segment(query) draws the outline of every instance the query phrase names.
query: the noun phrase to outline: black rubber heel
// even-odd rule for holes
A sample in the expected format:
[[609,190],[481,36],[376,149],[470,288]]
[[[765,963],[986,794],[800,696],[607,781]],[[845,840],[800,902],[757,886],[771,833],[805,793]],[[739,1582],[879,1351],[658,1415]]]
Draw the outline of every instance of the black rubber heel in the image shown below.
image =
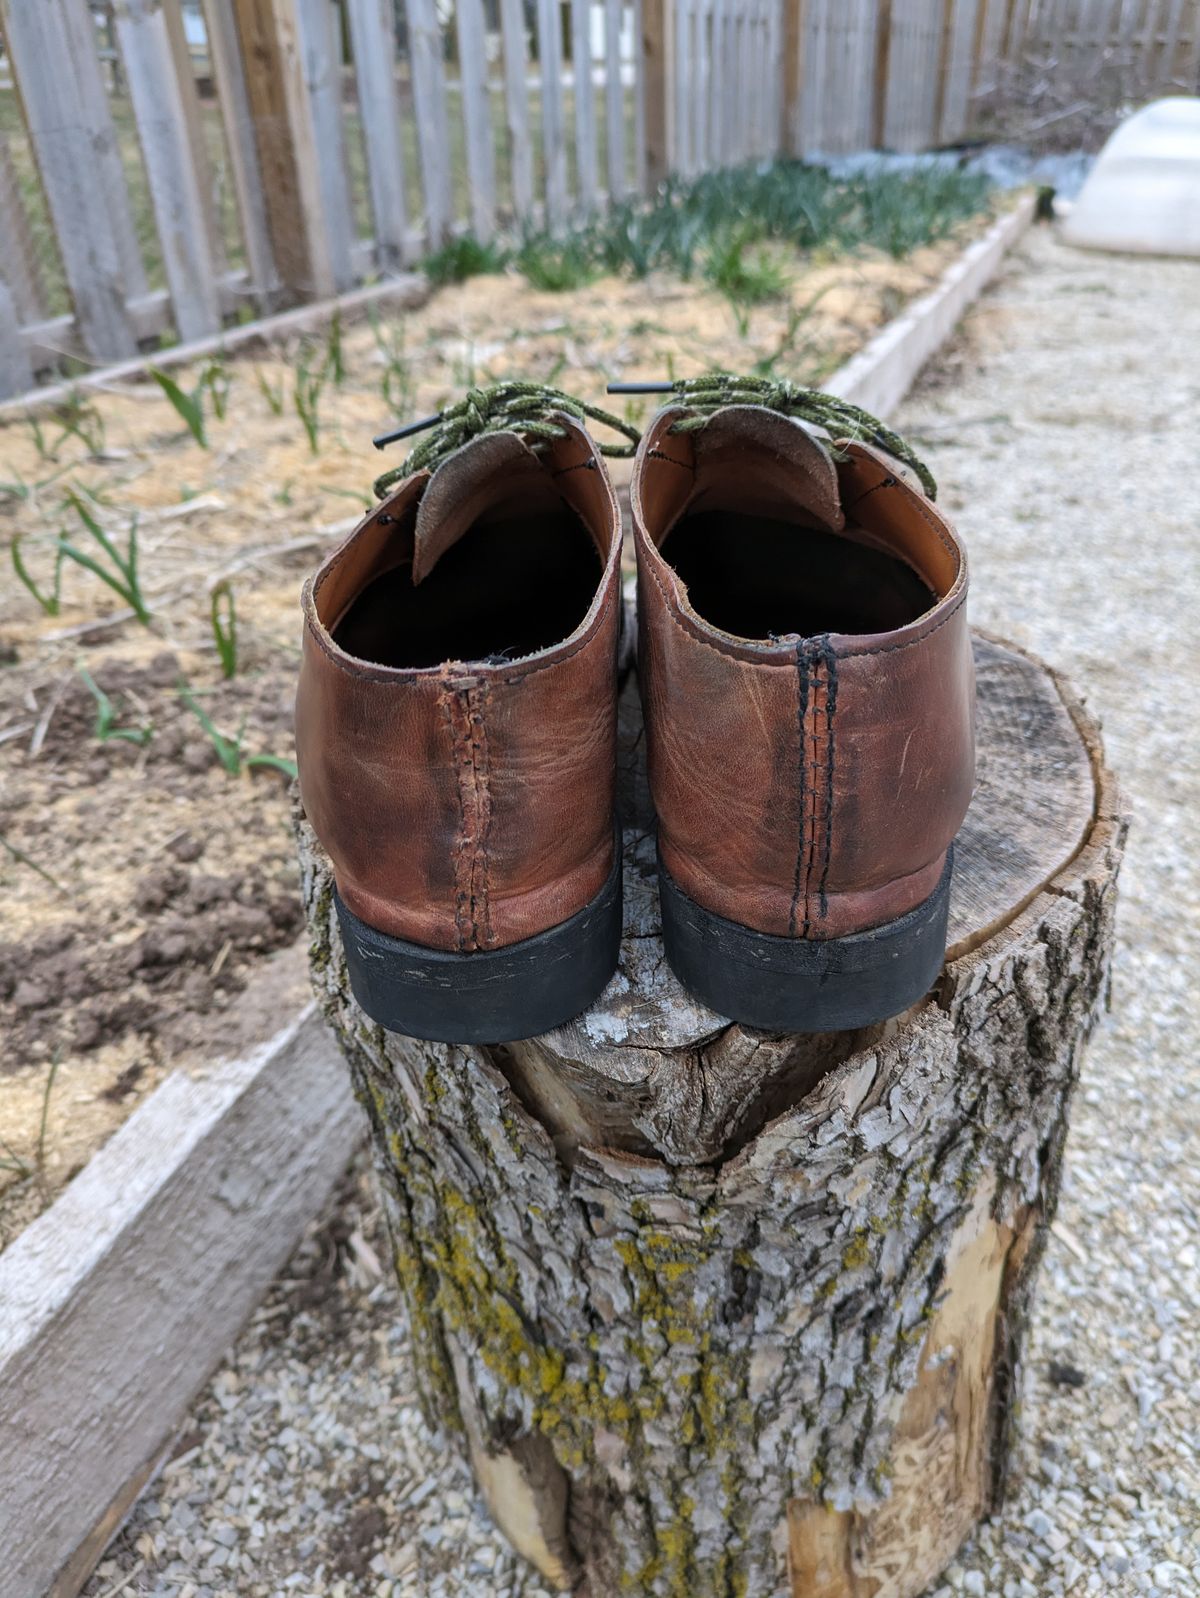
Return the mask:
[[664,944],[668,961],[684,986],[717,1012],[747,1026],[774,1032],[820,1032],[856,1029],[900,1013],[928,994],[944,965],[953,851],[949,852],[939,885],[924,903],[898,919],[867,931],[821,942],[762,934],[701,908],[675,884],[659,857],[659,878]]
[[611,874],[597,897],[569,919],[533,937],[499,949],[462,953],[431,949],[380,932],[356,917],[334,893],[353,995],[368,1017],[391,1032],[448,1043],[501,1043],[538,1035],[566,1022],[587,1008],[604,988],[617,966],[622,926],[621,850],[618,842]]

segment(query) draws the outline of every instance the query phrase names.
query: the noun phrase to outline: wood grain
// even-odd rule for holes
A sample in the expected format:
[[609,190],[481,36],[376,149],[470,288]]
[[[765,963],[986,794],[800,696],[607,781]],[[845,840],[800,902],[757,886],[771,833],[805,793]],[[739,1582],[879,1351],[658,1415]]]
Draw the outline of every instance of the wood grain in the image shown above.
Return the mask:
[[619,971],[596,1006],[569,1027],[503,1048],[459,1048],[408,1040],[369,1024],[350,997],[327,862],[301,817],[298,831],[315,982],[371,1120],[374,1150],[430,1417],[460,1439],[498,1524],[552,1584],[598,1598],[623,1590],[663,1598],[791,1591],[795,1598],[916,1598],[1002,1490],[1035,1272],[1056,1202],[1069,1110],[1084,1041],[1105,1001],[1124,820],[1092,725],[1069,689],[1036,661],[994,640],[978,639],[980,779],[956,877],[953,954],[932,996],[905,1016],[857,1033],[781,1037],[749,1032],[696,1005],[666,968],[657,929],[651,825],[634,688],[623,695],[621,741],[627,920]]
[[203,0],[210,63],[216,88],[241,229],[255,301],[261,311],[271,310],[278,287],[278,279],[273,259],[266,203],[243,62],[232,0]]
[[543,155],[545,215],[547,227],[552,232],[561,231],[567,222],[569,200],[567,148],[562,86],[563,61],[561,28],[562,12],[559,0],[537,0],[536,19],[538,54],[538,73]]
[[172,1076],[140,1107],[48,1210],[0,1256],[0,1502],[4,1505],[0,1598],[25,1598],[81,1580],[182,1420],[193,1398],[336,1181],[362,1132],[362,1123],[327,1033],[310,1005],[272,1041],[242,1059],[214,1064],[205,1074]]
[[496,199],[495,190],[495,163],[486,49],[487,37],[482,0],[457,0],[455,11],[460,71],[460,90],[465,133],[471,224],[475,236],[483,242],[491,238],[495,226]]
[[169,289],[175,325],[181,340],[190,341],[216,333],[221,324],[216,271],[213,254],[209,199],[202,189],[190,132],[184,90],[179,76],[165,9],[151,0],[126,0],[115,12],[116,33],[125,66]]
[[389,0],[349,0],[348,11],[374,223],[376,260],[381,271],[394,271],[408,259],[407,221],[408,207],[397,85],[394,10]]
[[[129,209],[122,175],[113,173],[109,152],[115,156],[115,135],[106,108],[99,118],[90,74],[97,71],[94,40],[80,40],[75,12],[61,0],[30,6],[17,0],[0,0],[0,20],[74,307],[76,324],[86,353],[99,360],[119,360],[134,354],[135,345],[125,306],[132,271],[140,271],[140,255],[133,261],[122,226]],[[115,195],[119,177],[121,200]]]
[[534,202],[533,149],[529,123],[528,44],[524,7],[521,0],[500,0],[504,75],[505,106],[510,148],[513,210],[518,220],[525,221],[532,216]]

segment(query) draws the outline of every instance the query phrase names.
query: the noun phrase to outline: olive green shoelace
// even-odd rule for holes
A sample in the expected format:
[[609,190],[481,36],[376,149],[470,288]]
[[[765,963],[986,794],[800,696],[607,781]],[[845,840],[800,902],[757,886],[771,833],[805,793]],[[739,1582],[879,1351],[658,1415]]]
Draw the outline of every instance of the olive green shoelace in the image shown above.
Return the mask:
[[670,385],[670,390],[692,414],[678,420],[670,431],[681,433],[701,430],[716,412],[730,405],[757,405],[824,429],[833,438],[844,438],[877,445],[913,470],[931,501],[936,498],[936,480],[905,440],[866,410],[829,393],[787,382],[714,371],[704,376],[679,380]]
[[471,439],[509,430],[537,440],[557,440],[567,435],[555,417],[555,413],[568,415],[581,422],[589,420],[613,429],[629,442],[597,445],[604,456],[631,457],[640,437],[640,431],[630,423],[598,407],[589,405],[558,389],[530,381],[513,380],[473,389],[437,416],[404,431],[413,431],[425,424],[432,429],[399,466],[379,476],[373,488],[380,499],[401,479],[421,470],[431,470]]

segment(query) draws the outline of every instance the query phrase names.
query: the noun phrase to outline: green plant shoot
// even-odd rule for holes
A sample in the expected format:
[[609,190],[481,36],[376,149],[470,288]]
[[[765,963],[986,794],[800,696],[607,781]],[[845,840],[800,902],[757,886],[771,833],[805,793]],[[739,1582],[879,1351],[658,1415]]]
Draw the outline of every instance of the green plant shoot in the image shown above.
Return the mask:
[[238,661],[236,611],[233,590],[227,580],[222,580],[213,587],[210,598],[210,620],[214,641],[221,663],[223,676],[228,680],[236,676]]
[[131,521],[126,554],[122,556],[76,490],[68,488],[66,500],[76,511],[84,527],[107,556],[108,564],[70,542],[65,533],[59,535],[58,546],[60,553],[90,571],[122,598],[143,625],[150,624],[151,615],[141,591],[138,569],[137,515]]
[[17,577],[47,616],[58,616],[60,612],[61,581],[63,550],[57,545],[54,568],[53,586],[49,593],[42,592],[27,569],[20,551],[21,538],[16,537],[10,547],[10,556]]
[[79,668],[79,675],[95,700],[96,710],[95,736],[102,742],[125,741],[140,747],[148,743],[153,735],[153,728],[147,723],[135,728],[117,726],[117,713],[111,700],[85,668]]

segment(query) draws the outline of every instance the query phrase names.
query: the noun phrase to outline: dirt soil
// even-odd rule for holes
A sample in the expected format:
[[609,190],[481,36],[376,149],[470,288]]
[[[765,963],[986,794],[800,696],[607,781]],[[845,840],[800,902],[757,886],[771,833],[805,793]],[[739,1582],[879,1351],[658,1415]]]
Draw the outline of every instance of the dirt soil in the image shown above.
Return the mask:
[[[317,404],[318,447],[311,449],[295,408],[297,372],[330,354],[326,340],[230,361],[226,417],[208,419],[208,448],[194,442],[160,390],[149,378],[96,394],[83,439],[44,416],[0,424],[0,897],[0,1249],[39,1211],[167,1072],[270,1036],[305,992],[298,962],[259,1004],[246,989],[265,960],[294,942],[301,923],[284,773],[269,766],[230,774],[195,707],[246,754],[289,758],[302,576],[372,503],[371,478],[399,457],[375,455],[369,437],[391,418],[430,414],[468,385],[519,374],[551,382],[601,402],[606,379],[685,376],[719,366],[821,380],[943,270],[984,218],[902,262],[870,254],[830,261],[792,257],[789,297],[737,313],[719,292],[660,274],[638,283],[610,278],[570,294],[541,293],[513,274],[480,277],[436,292],[419,311],[342,330],[342,381],[328,377]],[[7,552],[14,540],[41,591],[52,591],[56,539],[64,530],[79,548],[98,554],[66,492],[77,491],[121,551],[137,518],[141,581],[153,619],[144,627],[93,573],[64,561],[58,614],[46,615],[14,576]],[[210,620],[210,590],[226,579],[236,601],[237,675],[223,678]],[[97,736],[97,701],[81,670],[112,703],[108,737]],[[631,401],[629,416],[640,420],[652,402]],[[187,391],[199,372],[174,372]]]

